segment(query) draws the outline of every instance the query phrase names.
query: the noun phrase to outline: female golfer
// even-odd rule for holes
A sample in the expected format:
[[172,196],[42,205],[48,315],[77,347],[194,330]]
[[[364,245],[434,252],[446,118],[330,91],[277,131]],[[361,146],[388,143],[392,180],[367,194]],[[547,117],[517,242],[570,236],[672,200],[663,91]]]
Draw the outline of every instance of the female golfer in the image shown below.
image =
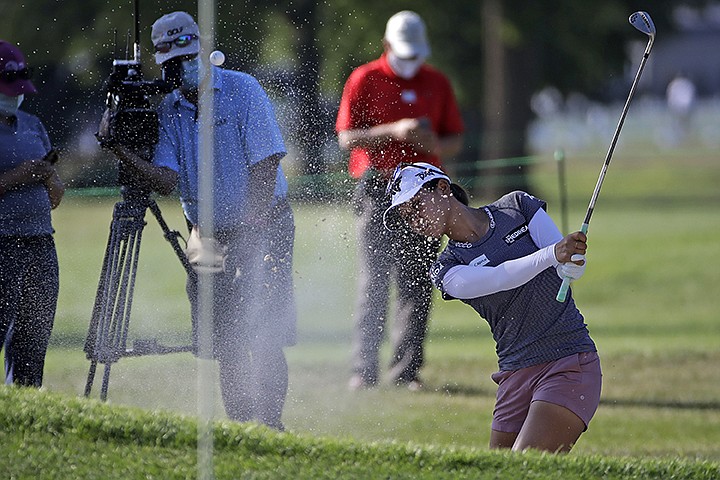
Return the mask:
[[472,307],[489,323],[497,348],[499,371],[491,376],[498,386],[490,440],[490,448],[535,449],[553,452],[569,452],[587,426],[598,406],[601,388],[601,368],[595,345],[590,337],[582,316],[569,293],[564,303],[554,300],[564,275],[576,280],[583,274],[585,266],[586,236],[579,231],[563,237],[545,210],[546,203],[524,192],[513,192],[481,208],[470,208],[466,193],[438,168],[423,162],[398,167],[388,187],[391,205],[385,213],[385,225],[391,229],[396,221],[406,221],[415,232],[437,238],[447,235],[449,242],[430,271],[431,279],[446,299],[459,299]]

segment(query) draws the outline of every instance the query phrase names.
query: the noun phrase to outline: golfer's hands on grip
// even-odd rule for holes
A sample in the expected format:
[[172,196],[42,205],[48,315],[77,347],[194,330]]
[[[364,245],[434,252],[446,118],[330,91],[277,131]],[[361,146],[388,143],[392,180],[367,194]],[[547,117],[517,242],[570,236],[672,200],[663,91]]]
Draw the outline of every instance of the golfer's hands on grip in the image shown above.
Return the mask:
[[586,265],[585,256],[587,249],[587,236],[583,233],[579,231],[570,234],[565,237],[559,242],[555,244],[555,254],[556,258],[560,264],[557,268],[558,275],[562,278],[566,277],[572,280],[578,280],[584,273]]

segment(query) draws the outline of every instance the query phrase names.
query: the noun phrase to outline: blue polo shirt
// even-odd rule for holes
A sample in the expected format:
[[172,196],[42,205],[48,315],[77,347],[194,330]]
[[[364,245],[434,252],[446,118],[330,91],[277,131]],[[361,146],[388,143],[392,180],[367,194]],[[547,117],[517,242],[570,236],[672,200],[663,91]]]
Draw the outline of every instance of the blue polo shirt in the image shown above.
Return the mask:
[[[46,187],[42,184],[32,184],[13,189],[0,196],[0,236],[32,236],[52,234],[53,230],[51,223],[51,205]],[[38,118],[22,111],[18,111],[15,124],[11,125],[0,123],[0,172],[8,171],[28,160],[43,158],[51,148],[51,144],[45,128]]]
[[[239,225],[246,217],[246,207],[249,167],[273,155],[285,155],[286,151],[272,105],[266,93],[255,78],[246,73],[213,67],[214,117],[215,142],[214,147],[214,221],[216,229],[231,229]],[[178,187],[183,208],[186,216],[194,224],[198,224],[198,142],[199,124],[197,120],[197,108],[183,96],[178,89],[165,97],[158,109],[160,128],[160,137],[155,152],[153,163],[178,172]],[[279,165],[274,192],[276,199],[287,196],[288,185],[281,167]]]

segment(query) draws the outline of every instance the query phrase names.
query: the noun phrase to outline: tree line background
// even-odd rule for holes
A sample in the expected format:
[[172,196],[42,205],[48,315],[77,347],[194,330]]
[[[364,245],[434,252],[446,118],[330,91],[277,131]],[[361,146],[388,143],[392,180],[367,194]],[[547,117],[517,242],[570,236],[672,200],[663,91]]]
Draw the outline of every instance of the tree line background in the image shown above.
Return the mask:
[[[633,40],[647,41],[626,20],[636,9],[649,11],[659,31],[668,32],[672,29],[671,15],[678,2],[667,0],[640,1],[606,0],[453,0],[449,2],[384,0],[216,0],[216,46],[226,54],[225,66],[255,74],[279,103],[279,114],[301,174],[321,174],[340,167],[339,153],[333,150],[335,113],[345,79],[356,66],[380,56],[385,23],[393,13],[407,8],[416,11],[425,19],[432,48],[430,63],[444,71],[452,81],[467,125],[465,148],[455,162],[471,166],[477,161],[527,155],[524,131],[533,117],[529,101],[534,92],[551,85],[563,92],[579,91],[592,98],[606,101],[626,96],[632,77],[622,73],[628,67],[627,44]],[[36,70],[37,98],[29,99],[23,108],[38,115],[47,126],[53,141],[66,152],[63,170],[71,185],[104,185],[114,182],[112,160],[98,151],[93,135],[105,104],[101,85],[110,72],[113,58],[132,58],[132,34],[134,30],[134,0],[0,0],[0,38],[19,44]],[[161,76],[152,56],[151,25],[161,14],[183,9],[197,18],[198,2],[185,0],[140,0],[140,40],[144,73],[149,79]],[[688,0],[683,4],[699,6],[708,2]]]

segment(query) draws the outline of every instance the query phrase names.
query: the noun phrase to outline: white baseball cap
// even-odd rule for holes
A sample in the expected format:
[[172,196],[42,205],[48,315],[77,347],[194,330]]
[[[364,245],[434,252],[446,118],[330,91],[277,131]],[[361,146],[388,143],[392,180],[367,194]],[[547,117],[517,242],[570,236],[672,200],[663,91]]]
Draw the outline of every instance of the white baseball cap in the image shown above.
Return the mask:
[[[198,54],[200,50],[199,39],[199,28],[192,16],[185,12],[177,11],[164,15],[156,20],[152,27],[151,37],[153,45],[155,48],[155,62],[160,65],[173,58],[180,56]],[[165,47],[158,50],[159,46]]]
[[396,222],[397,218],[392,218],[396,207],[412,199],[420,190],[424,185],[434,180],[440,179],[444,179],[451,183],[450,178],[439,168],[428,163],[420,162],[409,164],[402,164],[397,167],[387,187],[386,194],[391,197],[391,204],[386,210],[383,215],[383,221],[386,228],[390,230],[397,230]]
[[427,58],[430,54],[430,47],[427,39],[425,24],[419,15],[413,11],[405,10],[392,15],[387,23],[384,38],[388,43],[394,54],[398,57],[402,59],[417,57]]

